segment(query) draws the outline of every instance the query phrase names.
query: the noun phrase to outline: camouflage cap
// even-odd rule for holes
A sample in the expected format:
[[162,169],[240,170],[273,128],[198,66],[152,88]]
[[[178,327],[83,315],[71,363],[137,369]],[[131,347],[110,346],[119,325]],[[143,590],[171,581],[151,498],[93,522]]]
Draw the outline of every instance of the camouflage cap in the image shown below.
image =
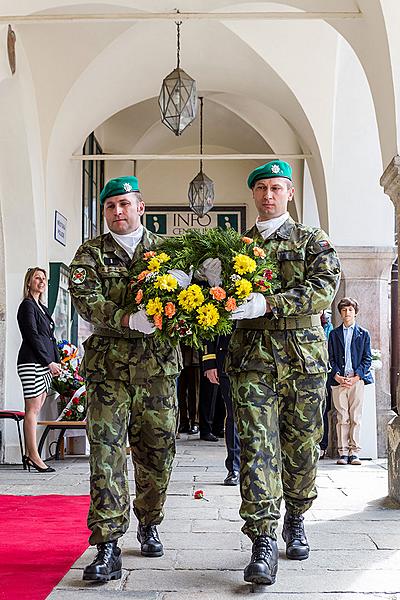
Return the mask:
[[100,203],[103,204],[105,200],[109,197],[121,195],[126,194],[132,192],[140,192],[139,188],[138,179],[134,176],[123,176],[125,177],[120,177],[109,180],[101,192],[100,197]]
[[254,186],[255,182],[261,179],[266,179],[278,177],[283,177],[288,179],[292,181],[292,169],[290,165],[286,162],[278,160],[274,160],[258,167],[251,172],[248,177],[247,184],[250,189]]

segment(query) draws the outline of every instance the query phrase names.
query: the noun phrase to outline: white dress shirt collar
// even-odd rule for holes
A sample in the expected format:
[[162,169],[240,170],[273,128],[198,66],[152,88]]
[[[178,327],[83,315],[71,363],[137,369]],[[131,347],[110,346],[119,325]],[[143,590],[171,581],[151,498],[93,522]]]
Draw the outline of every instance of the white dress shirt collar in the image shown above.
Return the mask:
[[114,240],[127,252],[128,256],[132,259],[134,253],[138,245],[142,238],[143,234],[143,225],[140,225],[136,230],[128,234],[121,235],[110,231],[110,233]]
[[264,221],[260,221],[258,216],[256,222],[256,226],[259,232],[265,241],[267,239],[284,224],[289,217],[289,213],[285,211],[281,216],[268,220]]

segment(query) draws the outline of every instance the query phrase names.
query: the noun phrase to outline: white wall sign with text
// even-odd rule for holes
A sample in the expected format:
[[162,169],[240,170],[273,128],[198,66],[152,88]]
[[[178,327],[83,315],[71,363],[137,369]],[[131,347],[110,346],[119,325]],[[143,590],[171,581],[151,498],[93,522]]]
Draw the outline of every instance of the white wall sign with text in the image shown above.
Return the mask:
[[66,240],[67,222],[67,218],[57,211],[55,211],[54,232],[54,239],[66,247]]
[[215,206],[212,210],[202,217],[200,217],[193,212],[186,206],[181,205],[167,207],[161,206],[146,205],[144,220],[144,224],[146,228],[155,233],[169,236],[180,235],[191,229],[198,229],[205,230],[209,228],[219,227],[224,228],[232,228],[239,232],[244,232],[246,229],[246,206],[242,205],[237,205],[229,207],[223,206]]

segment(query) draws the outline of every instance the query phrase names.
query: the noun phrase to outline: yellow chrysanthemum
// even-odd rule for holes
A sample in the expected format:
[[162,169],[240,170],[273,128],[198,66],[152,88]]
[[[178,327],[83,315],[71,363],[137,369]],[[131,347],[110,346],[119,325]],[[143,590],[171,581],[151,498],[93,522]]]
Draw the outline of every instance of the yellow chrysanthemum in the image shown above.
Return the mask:
[[161,263],[164,263],[169,261],[171,257],[167,254],[164,252],[162,252],[156,256],[157,260]]
[[147,269],[151,272],[159,271],[161,263],[157,258],[151,258],[149,262],[148,263]]
[[158,276],[154,283],[154,287],[161,290],[172,291],[176,289],[178,285],[177,279],[170,274],[164,274],[166,275]]
[[198,285],[194,284],[185,289],[181,291],[178,296],[178,302],[180,306],[189,312],[200,306],[204,303],[204,297],[203,293],[201,289]]
[[238,298],[243,299],[247,297],[252,291],[253,287],[251,282],[245,279],[240,279],[235,282],[236,292],[236,296],[237,294]]
[[156,315],[162,315],[163,311],[163,305],[159,297],[155,297],[157,298],[151,299],[149,300],[146,306],[146,310],[147,314],[151,316]]
[[198,317],[197,315],[197,320],[200,326],[204,328],[210,328],[216,325],[219,319],[219,314],[217,308],[210,303],[208,303],[203,306],[197,309]]
[[255,260],[248,256],[243,254],[237,254],[233,260],[234,264],[234,268],[235,272],[241,275],[254,272],[256,269],[256,264]]

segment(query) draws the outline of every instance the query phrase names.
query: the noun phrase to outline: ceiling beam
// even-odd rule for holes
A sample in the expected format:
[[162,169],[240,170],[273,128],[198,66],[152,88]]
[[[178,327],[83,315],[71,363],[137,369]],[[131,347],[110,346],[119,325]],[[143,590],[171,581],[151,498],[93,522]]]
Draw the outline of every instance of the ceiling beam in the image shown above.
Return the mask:
[[230,21],[259,20],[331,20],[358,19],[363,17],[362,11],[353,11],[341,12],[337,11],[325,12],[287,11],[282,12],[274,11],[258,12],[175,12],[171,13],[167,12],[100,13],[74,14],[40,14],[18,15],[0,15],[0,23],[26,24],[55,23],[102,22],[130,22],[151,20],[156,21],[197,20]]
[[182,155],[170,154],[118,154],[77,155],[72,155],[71,159],[83,161],[85,160],[108,161],[116,161],[135,160],[139,161],[152,160],[182,161],[189,160],[263,160],[267,159],[272,160],[277,158],[282,159],[290,159],[295,160],[311,158],[312,154],[284,154],[275,153],[271,154],[220,154],[216,155],[210,154],[186,154]]

